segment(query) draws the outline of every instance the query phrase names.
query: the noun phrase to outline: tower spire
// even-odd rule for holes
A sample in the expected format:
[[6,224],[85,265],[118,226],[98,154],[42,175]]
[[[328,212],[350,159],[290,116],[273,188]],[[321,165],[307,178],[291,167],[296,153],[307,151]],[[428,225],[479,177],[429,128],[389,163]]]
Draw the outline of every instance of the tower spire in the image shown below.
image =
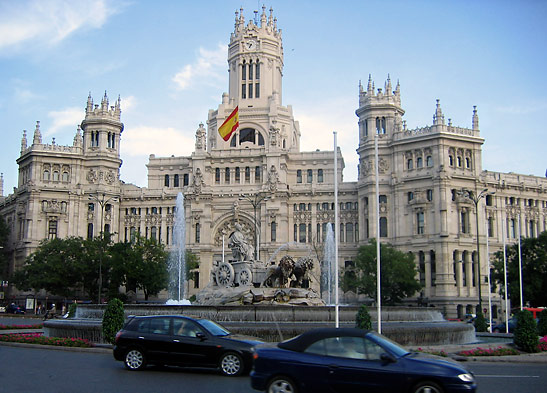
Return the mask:
[[33,141],[33,145],[43,144],[42,143],[42,138],[40,130],[40,121],[37,121],[36,123],[36,127],[34,133]]
[[476,108],[478,107],[474,106],[473,105],[473,110],[472,125],[472,129],[475,130],[479,130],[479,122],[478,113]]
[[440,106],[440,101],[438,98],[436,101],[436,111],[433,117],[433,123],[434,125],[439,124],[444,124],[444,116],[442,112],[442,110]]
[[21,142],[21,155],[27,148],[27,139],[26,130],[23,130],[23,136]]

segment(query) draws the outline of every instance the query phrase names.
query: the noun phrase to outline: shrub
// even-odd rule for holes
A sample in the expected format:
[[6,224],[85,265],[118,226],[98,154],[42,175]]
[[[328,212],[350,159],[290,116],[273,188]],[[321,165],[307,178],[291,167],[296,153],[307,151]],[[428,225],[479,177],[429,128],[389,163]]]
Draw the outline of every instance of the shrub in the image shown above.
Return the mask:
[[539,340],[538,351],[541,352],[547,351],[547,336],[544,336]]
[[537,327],[539,336],[547,336],[547,309],[546,309],[539,313],[539,318]]
[[517,324],[514,333],[514,343],[517,347],[526,352],[537,352],[539,343],[539,340],[537,332],[537,325],[531,312],[526,310],[516,312],[516,320]]
[[474,322],[476,332],[486,332],[487,330],[487,324],[484,315],[481,311],[477,311],[476,318]]
[[367,306],[363,304],[364,305],[361,305],[356,316],[356,327],[361,329],[368,330],[372,330],[372,323],[370,315]]
[[15,334],[6,334],[0,335],[0,341],[5,342],[13,342],[30,344],[51,345],[55,346],[76,347],[84,347],[86,348],[94,346],[87,339],[73,338],[44,337],[41,333],[17,333]]
[[115,336],[118,331],[123,327],[125,319],[123,303],[118,299],[116,298],[109,301],[105,310],[102,323],[102,327],[103,337],[106,342],[113,344],[115,340]]
[[77,303],[72,303],[69,305],[68,312],[68,318],[74,318],[76,314],[77,307]]

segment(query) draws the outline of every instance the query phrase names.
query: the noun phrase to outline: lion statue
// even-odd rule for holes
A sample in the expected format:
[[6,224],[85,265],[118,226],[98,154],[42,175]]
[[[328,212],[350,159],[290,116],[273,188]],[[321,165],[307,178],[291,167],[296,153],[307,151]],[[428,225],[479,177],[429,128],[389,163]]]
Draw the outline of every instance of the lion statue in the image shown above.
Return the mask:
[[291,287],[295,287],[302,288],[303,284],[303,280],[307,278],[307,274],[313,269],[313,262],[312,258],[308,257],[300,257],[295,263],[293,271],[294,278],[291,282]]
[[267,271],[264,279],[261,284],[261,287],[276,287],[283,288],[288,286],[289,280],[293,274],[295,265],[294,261],[291,257],[287,255],[282,258],[277,266],[271,266]]

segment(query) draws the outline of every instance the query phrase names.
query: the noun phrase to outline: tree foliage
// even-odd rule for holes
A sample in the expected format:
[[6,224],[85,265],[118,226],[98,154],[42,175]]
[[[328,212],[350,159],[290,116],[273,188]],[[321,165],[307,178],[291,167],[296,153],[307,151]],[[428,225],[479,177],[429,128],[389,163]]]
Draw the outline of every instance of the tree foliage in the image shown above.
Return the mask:
[[[523,289],[523,296],[524,304],[528,303],[532,306],[547,306],[547,232],[543,232],[536,238],[522,238],[521,243],[522,277]],[[512,304],[520,305],[519,259],[518,250],[518,244],[506,246],[508,295]],[[500,285],[502,294],[504,290],[504,273],[503,250],[496,252],[493,262],[492,277],[494,283]]]
[[117,332],[122,329],[125,320],[124,309],[123,303],[119,299],[115,298],[110,300],[106,307],[103,317],[102,324],[102,331],[104,340],[112,344],[114,343]]
[[109,233],[90,239],[83,239],[79,237],[59,238],[43,241],[35,252],[27,258],[25,266],[14,274],[12,280],[19,290],[43,289],[52,294],[67,297],[75,297],[81,293],[93,300],[98,298],[99,270],[101,271],[103,295],[106,291],[108,298],[120,297],[119,288],[125,286],[127,290],[142,289],[147,300],[150,295],[156,295],[167,286],[167,253],[163,245],[154,240],[137,237],[135,243],[112,243]]
[[367,330],[372,330],[372,321],[367,306],[363,304],[364,305],[361,305],[356,316],[356,327],[360,329]]
[[[381,244],[381,295],[382,303],[387,304],[395,304],[400,303],[402,299],[412,296],[422,288],[421,284],[416,278],[417,274],[417,270],[413,255],[399,251],[389,245]],[[355,262],[355,266],[352,272],[347,272],[342,278],[342,285],[345,290],[349,290],[358,291],[365,294],[374,299],[377,297],[376,290],[377,284],[376,242],[372,239],[368,245],[359,247]]]
[[516,313],[517,324],[514,333],[514,344],[523,351],[530,352],[537,352],[538,350],[539,340],[536,323],[531,312],[526,310],[521,310]]

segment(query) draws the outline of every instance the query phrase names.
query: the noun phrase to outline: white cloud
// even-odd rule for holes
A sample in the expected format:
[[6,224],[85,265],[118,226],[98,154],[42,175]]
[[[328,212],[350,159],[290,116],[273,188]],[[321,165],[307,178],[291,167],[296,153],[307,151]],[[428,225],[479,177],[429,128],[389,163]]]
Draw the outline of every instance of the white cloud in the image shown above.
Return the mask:
[[352,108],[353,101],[343,98],[339,98],[322,103],[318,106],[312,106],[299,104],[294,106],[299,108],[294,118],[300,123],[301,139],[301,151],[328,150],[332,151],[334,147],[334,138],[333,131],[337,131],[337,145],[341,149],[345,164],[344,177],[344,181],[355,181],[357,178],[357,171],[358,157],[355,151],[358,145],[358,130],[357,119]]
[[87,29],[96,29],[102,27],[109,17],[118,11],[109,0],[80,0],[76,1],[62,0],[26,0],[28,1],[6,2],[0,3],[0,51],[7,48],[34,41],[49,45],[53,45],[65,39],[78,30]]
[[227,78],[225,70],[226,66],[226,56],[228,49],[227,45],[219,44],[216,50],[208,50],[200,47],[198,57],[194,63],[185,65],[175,75],[172,79],[177,90],[185,90],[193,86],[194,82],[199,81],[200,83],[204,81],[209,84],[214,84],[220,82],[224,82]]
[[171,127],[166,128],[162,128],[146,126],[137,126],[125,131],[122,135],[123,140],[122,145],[123,154],[130,156],[138,156],[140,155],[148,157],[149,154],[154,154],[163,157],[173,155],[190,155],[194,148],[194,139],[183,135],[182,131],[177,130]]
[[121,102],[120,104],[122,112],[126,113],[130,112],[136,108],[138,104],[138,99],[134,96],[129,96],[127,97],[121,97]]
[[44,136],[58,134],[64,127],[69,127],[74,133],[78,126],[86,116],[81,108],[73,107],[57,111],[52,111],[48,113],[48,117],[52,118],[52,125],[48,129],[44,130]]

